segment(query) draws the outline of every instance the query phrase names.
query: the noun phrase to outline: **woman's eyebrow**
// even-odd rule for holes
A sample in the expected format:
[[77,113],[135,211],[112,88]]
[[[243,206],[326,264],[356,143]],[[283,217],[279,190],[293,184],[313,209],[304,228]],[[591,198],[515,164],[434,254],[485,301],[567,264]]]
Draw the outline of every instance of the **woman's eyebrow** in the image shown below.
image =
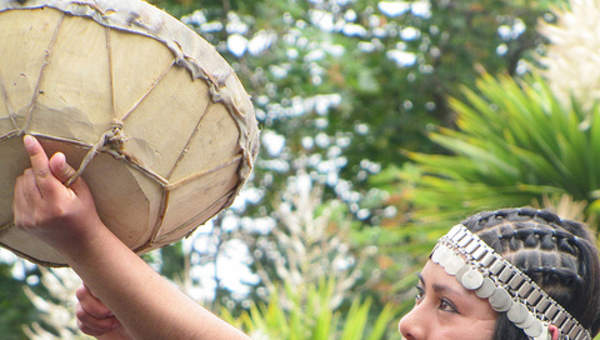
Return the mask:
[[[432,286],[433,290],[437,293],[448,293],[460,296],[464,296],[464,293],[458,290],[452,288],[446,285],[437,283],[433,283]],[[418,273],[417,275],[422,284],[425,285],[425,281],[421,273]]]
[[434,283],[432,286],[433,290],[437,293],[446,294],[450,294],[458,296],[464,296],[464,293],[456,289],[450,287],[446,285]]

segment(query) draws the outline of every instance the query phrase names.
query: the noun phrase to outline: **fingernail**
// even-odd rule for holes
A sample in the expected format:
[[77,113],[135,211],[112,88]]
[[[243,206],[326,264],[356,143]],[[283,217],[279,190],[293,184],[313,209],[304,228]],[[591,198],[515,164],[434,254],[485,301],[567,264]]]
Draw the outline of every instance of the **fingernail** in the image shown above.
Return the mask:
[[33,137],[30,135],[25,135],[23,139],[23,141],[26,147],[32,147],[34,142]]
[[64,166],[66,159],[65,155],[61,152],[58,152],[52,157],[58,159],[60,164],[61,163]]

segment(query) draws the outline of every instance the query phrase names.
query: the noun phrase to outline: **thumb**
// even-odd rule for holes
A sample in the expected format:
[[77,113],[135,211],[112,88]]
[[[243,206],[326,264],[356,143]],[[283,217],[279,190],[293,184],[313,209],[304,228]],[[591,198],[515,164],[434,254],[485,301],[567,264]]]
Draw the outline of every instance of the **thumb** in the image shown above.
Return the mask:
[[[58,152],[53,155],[49,161],[49,168],[52,173],[61,183],[65,184],[69,179],[75,175],[77,171],[68,164],[66,160],[66,156],[61,152]],[[80,176],[70,185],[69,189],[78,196],[82,198],[85,197],[90,196],[89,189],[87,185]]]
[[64,154],[60,152],[58,152],[53,155],[49,161],[49,166],[52,173],[62,184],[66,182],[77,172],[66,162],[66,158]]

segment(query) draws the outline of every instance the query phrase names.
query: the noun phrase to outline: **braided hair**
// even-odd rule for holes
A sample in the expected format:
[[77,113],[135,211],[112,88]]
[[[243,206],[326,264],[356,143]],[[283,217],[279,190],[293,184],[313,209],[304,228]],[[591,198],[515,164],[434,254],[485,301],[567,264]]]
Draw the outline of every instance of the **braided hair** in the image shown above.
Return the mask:
[[[562,219],[556,215],[547,211],[528,208],[518,208],[479,213],[464,220],[462,224],[532,279],[546,292],[580,322],[593,336],[597,334],[600,326],[600,266],[594,238],[583,224],[576,222]],[[507,319],[506,313],[500,313],[496,326],[494,340],[524,340],[528,339],[524,332]]]

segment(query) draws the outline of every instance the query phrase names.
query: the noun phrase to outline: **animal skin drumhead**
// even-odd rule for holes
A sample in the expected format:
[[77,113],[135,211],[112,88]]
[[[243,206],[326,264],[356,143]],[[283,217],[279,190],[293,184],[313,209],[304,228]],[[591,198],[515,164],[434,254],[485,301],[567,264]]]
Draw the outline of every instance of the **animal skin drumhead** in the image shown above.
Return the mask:
[[0,0],[0,244],[22,256],[42,265],[65,265],[65,260],[53,249],[13,225],[12,203],[15,180],[30,164],[21,140],[24,134],[35,135],[50,155],[58,151],[65,153],[67,160],[87,182],[93,194],[99,214],[105,224],[129,247],[139,253],[158,248],[181,239],[219,212],[229,206],[251,172],[258,149],[258,129],[251,101],[233,70],[209,43],[176,19],[147,3],[137,0]]

